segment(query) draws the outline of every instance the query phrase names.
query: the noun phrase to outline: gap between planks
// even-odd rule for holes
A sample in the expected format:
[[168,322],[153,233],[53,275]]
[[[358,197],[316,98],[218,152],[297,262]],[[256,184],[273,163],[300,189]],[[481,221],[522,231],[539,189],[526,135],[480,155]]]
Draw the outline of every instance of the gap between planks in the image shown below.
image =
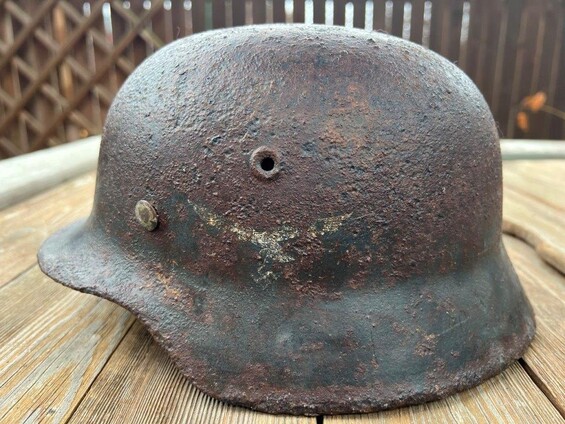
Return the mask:
[[36,254],[41,244],[50,234],[77,219],[87,216],[90,212],[94,192],[95,174],[91,173],[60,185],[55,188],[27,200],[4,210],[0,211],[0,268],[3,272],[0,276],[0,287],[33,266],[36,261]]
[[228,405],[211,398],[192,386],[186,378],[182,376],[167,355],[154,341],[140,323],[136,322],[128,333],[77,408],[69,421],[70,424],[81,424],[87,422],[99,422],[112,423],[116,422],[157,423],[173,423],[210,424],[215,423],[238,424],[316,424],[316,418],[312,417],[278,416],[255,412],[247,409]]
[[0,422],[62,422],[66,421],[135,320],[131,314],[113,303],[63,287],[42,274],[37,265],[0,290],[0,341]]
[[565,309],[565,275],[546,263],[539,255],[535,254],[531,246],[512,236],[504,236],[504,241],[521,283],[534,309],[537,327],[536,336],[530,348],[526,351],[522,360],[528,373],[564,418],[565,416],[565,367],[561,364],[565,364]]
[[563,238],[565,231],[565,188],[561,182],[565,180],[565,161],[525,161],[505,164],[503,168],[504,174],[504,186],[503,207],[504,213],[503,230],[524,240],[534,247],[541,257],[565,274],[565,242]]

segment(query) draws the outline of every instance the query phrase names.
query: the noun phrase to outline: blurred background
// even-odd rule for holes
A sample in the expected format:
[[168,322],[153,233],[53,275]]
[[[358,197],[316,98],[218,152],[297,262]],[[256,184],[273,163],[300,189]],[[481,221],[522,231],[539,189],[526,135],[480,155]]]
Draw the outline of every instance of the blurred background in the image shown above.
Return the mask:
[[209,29],[268,22],[299,22],[339,25],[382,31],[419,43],[439,53],[458,65],[473,79],[487,100],[498,124],[502,138],[565,139],[565,0],[559,0],[367,0],[132,0],[128,1],[26,0],[0,0],[0,160],[100,133],[112,98],[126,78],[143,59],[174,39]]

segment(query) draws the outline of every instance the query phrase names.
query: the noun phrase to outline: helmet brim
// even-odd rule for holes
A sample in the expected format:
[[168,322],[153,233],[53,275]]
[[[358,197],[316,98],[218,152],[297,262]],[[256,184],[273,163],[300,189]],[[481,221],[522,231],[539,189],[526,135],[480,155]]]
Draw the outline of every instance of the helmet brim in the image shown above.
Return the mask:
[[314,415],[370,412],[435,400],[476,385],[498,373],[522,355],[534,336],[535,326],[532,309],[525,296],[502,244],[491,249],[478,259],[474,266],[453,273],[414,278],[397,284],[375,284],[357,289],[351,288],[335,297],[298,295],[296,289],[284,289],[277,285],[237,284],[214,284],[177,266],[164,267],[155,260],[127,254],[112,237],[84,220],[75,223],[51,236],[41,247],[38,256],[40,268],[59,283],[77,290],[103,297],[123,306],[136,315],[194,385],[207,394],[224,401],[266,412]]

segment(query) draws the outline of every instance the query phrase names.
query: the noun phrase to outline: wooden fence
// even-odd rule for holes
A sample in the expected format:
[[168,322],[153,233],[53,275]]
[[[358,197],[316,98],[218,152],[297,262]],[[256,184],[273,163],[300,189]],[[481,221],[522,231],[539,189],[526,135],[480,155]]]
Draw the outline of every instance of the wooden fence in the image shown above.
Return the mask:
[[[565,0],[332,0],[129,0],[79,0],[0,0],[0,158],[13,156],[100,132],[112,98],[125,79],[142,60],[165,44],[177,38],[207,29],[266,22],[302,22],[352,26],[373,30],[382,30],[427,46],[455,62],[475,81],[489,103],[503,135],[507,137],[565,138],[565,120],[558,117],[565,108]],[[540,91],[544,92],[542,108],[536,107],[516,118],[525,97]]]

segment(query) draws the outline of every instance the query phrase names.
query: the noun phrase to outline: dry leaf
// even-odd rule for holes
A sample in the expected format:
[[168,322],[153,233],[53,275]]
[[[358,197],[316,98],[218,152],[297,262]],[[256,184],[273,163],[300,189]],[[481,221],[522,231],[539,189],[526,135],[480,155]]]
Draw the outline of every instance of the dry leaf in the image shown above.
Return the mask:
[[528,132],[529,128],[529,122],[527,114],[522,111],[517,114],[516,120],[518,128],[524,132]]
[[527,110],[534,112],[538,112],[545,104],[547,99],[547,95],[544,92],[540,91],[531,96],[526,97],[522,102],[522,107]]

